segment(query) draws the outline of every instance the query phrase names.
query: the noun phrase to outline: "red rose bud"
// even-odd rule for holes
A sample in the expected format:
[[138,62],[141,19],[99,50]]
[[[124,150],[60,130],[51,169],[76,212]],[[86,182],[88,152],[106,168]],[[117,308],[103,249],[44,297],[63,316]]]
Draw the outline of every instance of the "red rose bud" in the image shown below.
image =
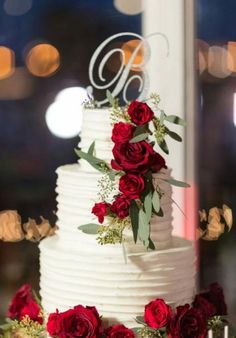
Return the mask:
[[156,299],[145,306],[144,319],[145,323],[150,327],[155,329],[159,329],[165,326],[169,323],[171,319],[172,313],[171,307],[164,302],[164,300],[160,299]]
[[130,329],[126,327],[123,325],[115,325],[105,330],[105,337],[108,338],[135,338],[134,332]]
[[112,151],[113,152],[114,160],[111,161],[111,165],[113,169],[118,170],[122,170],[126,172],[132,172],[145,173],[150,169],[150,165],[151,157],[153,154],[153,148],[148,142],[143,141],[135,143],[131,143],[127,142],[122,144],[115,144]]
[[143,190],[144,190],[145,182],[144,184],[144,179],[141,175],[129,174],[125,174],[120,178],[119,185],[119,190],[123,193],[129,198],[131,199],[135,199],[140,198],[140,195]]
[[112,204],[110,208],[110,210],[114,213],[121,219],[123,219],[129,215],[130,199],[126,198],[128,197],[124,195],[118,195],[115,200]]
[[18,289],[11,301],[11,303],[8,309],[8,311],[7,316],[12,319],[16,319],[20,321],[21,320],[27,315],[31,320],[36,321],[41,324],[43,323],[43,319],[41,315],[40,316],[41,310],[40,306],[37,303],[32,295],[32,289],[30,285],[29,284],[25,284],[25,285]]
[[128,109],[128,113],[133,123],[134,123],[137,125],[143,125],[147,123],[153,119],[154,115],[153,111],[150,108],[146,103],[135,101],[134,101],[129,105]]
[[[207,311],[211,317],[212,315],[218,316],[227,315],[227,304],[226,306],[223,290],[221,286],[217,283],[214,283],[210,285],[209,290],[207,290],[201,293],[197,296],[196,296],[194,301],[193,306],[198,308],[202,308],[199,303],[202,302],[203,304],[203,299],[205,299],[209,304],[205,306],[205,311]],[[213,306],[215,309],[214,314],[213,311]]]
[[105,222],[104,221],[104,218],[107,214],[108,216],[108,209],[110,206],[109,204],[104,202],[99,202],[101,203],[95,203],[95,204],[92,209],[92,213],[96,216],[98,217],[98,221],[101,223]]
[[119,122],[119,123],[114,124],[114,126],[112,132],[112,141],[115,143],[123,143],[128,141],[133,138],[133,134],[135,129],[135,126],[130,123]]
[[95,307],[83,307],[82,305],[78,305],[73,308],[66,311],[62,313],[57,312],[49,315],[47,326],[47,330],[49,334],[53,337],[62,338],[72,338],[76,337],[89,338],[95,338],[99,337],[102,332],[101,323],[98,312]]
[[198,309],[192,308],[187,304],[186,305],[177,307],[176,311],[176,315],[172,319],[168,327],[168,333],[171,338],[191,338],[189,337],[196,338],[205,338],[207,331],[207,320],[204,314],[200,311]]

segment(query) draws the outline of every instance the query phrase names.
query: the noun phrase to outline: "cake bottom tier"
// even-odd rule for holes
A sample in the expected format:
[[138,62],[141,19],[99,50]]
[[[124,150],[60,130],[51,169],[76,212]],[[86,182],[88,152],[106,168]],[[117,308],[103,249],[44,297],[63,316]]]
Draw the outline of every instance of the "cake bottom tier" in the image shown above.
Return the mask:
[[[157,298],[162,298],[172,306],[182,305],[191,302],[195,291],[196,271],[195,252],[192,242],[179,238],[173,237],[172,247],[168,249],[134,253],[127,252],[126,263],[122,247],[114,246],[114,255],[105,255],[106,248],[98,246],[96,251],[92,252],[81,250],[79,246],[70,249],[61,247],[59,237],[55,236],[44,240],[40,244],[40,263],[41,279],[40,283],[42,304],[47,313],[55,312],[55,310],[64,311],[71,307],[79,304],[92,306],[96,306],[97,310],[109,324],[120,322],[130,327],[134,326],[134,317],[143,314],[144,307],[148,302]],[[104,255],[100,254],[104,251]]]

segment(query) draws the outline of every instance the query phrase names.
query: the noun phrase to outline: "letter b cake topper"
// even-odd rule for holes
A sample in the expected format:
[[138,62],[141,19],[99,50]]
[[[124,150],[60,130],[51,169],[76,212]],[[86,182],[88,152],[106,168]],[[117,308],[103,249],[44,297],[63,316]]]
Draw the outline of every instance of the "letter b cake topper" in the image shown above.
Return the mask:
[[[94,89],[104,91],[104,99],[100,100],[101,101],[96,100],[99,106],[108,103],[105,92],[109,89],[114,97],[121,96],[125,103],[128,103],[127,91],[132,82],[136,80],[139,84],[136,99],[142,100],[146,98],[149,88],[149,78],[148,73],[145,67],[151,56],[151,49],[148,40],[151,36],[158,35],[162,37],[166,41],[167,49],[167,56],[169,52],[169,45],[168,40],[164,34],[160,33],[153,33],[145,38],[138,34],[130,32],[123,32],[111,36],[102,42],[95,51],[91,59],[89,66],[89,78],[91,85],[87,87],[88,93],[93,96]],[[127,60],[127,55],[125,55],[125,51],[120,47],[116,47],[104,54],[104,48],[105,50],[110,43],[121,37],[131,37],[131,39],[135,39],[140,42],[134,47]],[[109,60],[116,52],[119,55],[121,60],[119,68],[117,72],[112,79],[106,79],[104,75],[104,70],[106,65]],[[130,71],[135,69],[139,69],[140,71],[134,73]],[[141,52],[142,54],[142,58],[136,58]],[[141,59],[137,65],[136,61],[137,59]],[[100,60],[99,64],[98,58]]]

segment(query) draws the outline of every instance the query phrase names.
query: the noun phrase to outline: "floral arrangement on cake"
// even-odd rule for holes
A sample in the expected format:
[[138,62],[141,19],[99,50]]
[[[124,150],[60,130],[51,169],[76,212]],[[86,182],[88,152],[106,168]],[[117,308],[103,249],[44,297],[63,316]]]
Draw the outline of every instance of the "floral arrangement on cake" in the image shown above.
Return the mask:
[[145,305],[143,315],[135,318],[139,326],[131,329],[126,327],[122,323],[108,327],[103,319],[99,314],[95,307],[78,305],[62,313],[57,310],[46,317],[42,308],[40,301],[30,285],[26,284],[21,287],[16,293],[12,299],[9,307],[5,324],[1,325],[2,334],[1,338],[45,338],[49,335],[54,338],[73,338],[77,337],[86,338],[130,338],[141,337],[160,338],[164,337],[173,338],[205,338],[208,330],[212,330],[215,338],[220,336],[225,325],[228,325],[227,318],[227,309],[222,288],[215,282],[206,290],[196,296],[192,304],[186,304],[178,307],[174,310],[162,299],[155,299]]
[[[169,136],[178,142],[182,141],[181,137],[176,133],[170,130],[166,122],[185,126],[185,121],[174,115],[167,116],[163,110],[159,108],[160,98],[157,94],[151,94],[149,98],[145,102],[133,101],[127,106],[121,107],[118,99],[113,97],[109,91],[107,91],[107,97],[111,105],[111,122],[113,126],[111,139],[114,144],[112,151],[113,157],[110,163],[96,157],[95,154],[95,142],[93,142],[89,148],[87,153],[79,149],[75,149],[78,156],[86,160],[96,169],[103,173],[103,176],[99,182],[100,189],[99,193],[100,201],[95,204],[92,209],[92,213],[97,217],[100,224],[91,223],[80,226],[79,229],[88,234],[97,234],[99,244],[109,244],[122,243],[125,239],[123,235],[125,229],[132,229],[135,244],[139,238],[146,248],[154,250],[155,246],[151,238],[150,231],[150,224],[151,218],[155,215],[161,217],[163,214],[160,201],[164,193],[158,185],[155,175],[160,172],[162,168],[167,168],[164,158],[153,148],[157,143],[162,150],[168,155],[169,151],[165,137]],[[162,179],[174,185],[184,187],[189,187],[186,183],[172,179],[165,179],[160,176],[158,179]],[[91,107],[91,103],[87,103],[85,107]],[[150,100],[150,105],[146,104]]]

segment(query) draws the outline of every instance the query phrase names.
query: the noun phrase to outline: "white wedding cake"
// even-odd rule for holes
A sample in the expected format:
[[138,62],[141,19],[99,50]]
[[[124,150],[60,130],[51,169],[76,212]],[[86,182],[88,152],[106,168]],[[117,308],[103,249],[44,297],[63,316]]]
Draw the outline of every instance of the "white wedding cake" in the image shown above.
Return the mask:
[[[155,180],[165,193],[161,200],[161,205],[164,215],[163,217],[154,216],[151,222],[151,236],[157,250],[148,250],[140,243],[135,244],[131,231],[126,231],[126,240],[123,245],[119,244],[112,244],[100,245],[96,240],[96,235],[88,235],[77,229],[82,224],[94,223],[94,215],[90,212],[97,199],[98,187],[97,183],[102,174],[98,172],[85,161],[81,159],[78,163],[63,166],[57,169],[58,178],[56,191],[57,195],[58,209],[57,213],[59,230],[55,236],[43,240],[40,245],[41,287],[42,304],[46,312],[64,311],[73,306],[79,304],[95,306],[101,315],[111,323],[120,322],[130,327],[134,326],[134,317],[143,314],[144,306],[150,301],[156,298],[163,298],[170,304],[174,306],[190,303],[195,293],[195,281],[196,273],[195,250],[192,242],[172,236],[172,210],[171,185],[159,178],[170,178],[170,169],[162,169],[159,173],[154,175]],[[92,142],[96,140],[96,156],[110,161],[112,153],[110,110],[106,108],[99,109],[85,109],[81,137],[83,150],[87,150]]]

